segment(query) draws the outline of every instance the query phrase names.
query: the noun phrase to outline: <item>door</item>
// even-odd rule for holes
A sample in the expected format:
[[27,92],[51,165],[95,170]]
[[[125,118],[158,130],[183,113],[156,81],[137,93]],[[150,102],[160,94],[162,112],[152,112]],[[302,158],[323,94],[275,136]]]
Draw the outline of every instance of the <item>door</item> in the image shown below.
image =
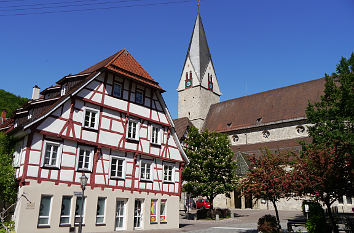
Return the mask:
[[142,224],[142,200],[138,199],[135,200],[134,217],[134,228],[141,228]]
[[117,231],[126,229],[125,228],[125,223],[124,225],[125,218],[124,220],[125,210],[125,201],[123,200],[117,200],[116,205],[116,213],[115,226],[115,230]]
[[235,208],[240,209],[242,208],[241,203],[241,196],[239,191],[238,193],[235,189],[234,194],[234,198]]
[[253,208],[252,197],[252,196],[248,197],[245,197],[245,208],[249,208],[252,209]]

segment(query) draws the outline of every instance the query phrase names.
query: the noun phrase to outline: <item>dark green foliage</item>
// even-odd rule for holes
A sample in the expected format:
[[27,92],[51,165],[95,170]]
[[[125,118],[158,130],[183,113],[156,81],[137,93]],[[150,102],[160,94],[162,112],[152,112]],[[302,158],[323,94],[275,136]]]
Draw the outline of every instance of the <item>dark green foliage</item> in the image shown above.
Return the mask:
[[343,171],[343,175],[348,181],[348,185],[342,188],[346,188],[346,193],[354,193],[354,158],[353,154],[354,142],[354,52],[349,59],[342,57],[337,67],[337,73],[333,73],[330,77],[326,74],[325,78],[326,78],[325,90],[320,102],[313,104],[309,104],[306,110],[306,115],[310,124],[311,123],[315,125],[309,128],[309,133],[313,140],[313,145],[317,146],[320,145],[333,148],[342,155],[347,167]]
[[200,196],[207,197],[211,204],[211,209],[213,209],[213,200],[217,194],[223,194],[229,195],[236,187],[237,178],[235,173],[236,169],[236,162],[233,161],[234,154],[230,147],[230,143],[227,135],[214,132],[205,131],[201,133],[195,128],[193,127],[189,129],[188,137],[185,142],[186,144],[186,154],[190,161],[184,170],[181,179],[188,182],[183,187],[184,191],[188,192],[193,196]]
[[0,132],[0,202],[7,204],[11,204],[16,201],[17,191],[17,185],[15,179],[15,170],[12,165],[12,156],[13,152],[14,144],[13,140],[8,136]]
[[[322,207],[318,202],[307,201],[303,201],[302,206],[302,210],[305,216],[307,215],[308,219],[306,221],[306,227],[308,231],[308,233],[323,233],[328,232],[328,226],[327,226],[323,208]],[[305,204],[309,205],[309,213],[305,213]]]
[[5,110],[7,111],[7,117],[11,117],[14,110],[15,110],[20,107],[30,99],[20,97],[13,94],[5,91],[5,90],[0,89],[0,111]]
[[197,212],[197,219],[215,219],[216,215],[219,215],[220,218],[229,218],[231,217],[231,213],[230,209],[222,209],[218,208],[216,209],[199,209]]
[[266,233],[279,233],[279,231],[276,217],[268,214],[269,215],[264,215],[263,217],[259,218],[258,223],[258,228],[257,228],[259,232]]

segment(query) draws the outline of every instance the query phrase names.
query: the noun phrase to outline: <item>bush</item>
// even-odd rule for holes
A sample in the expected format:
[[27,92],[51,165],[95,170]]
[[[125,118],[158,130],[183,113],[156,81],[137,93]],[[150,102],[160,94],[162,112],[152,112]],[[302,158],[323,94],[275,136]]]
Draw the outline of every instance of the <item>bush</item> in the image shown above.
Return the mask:
[[[322,206],[317,202],[305,201],[303,201],[302,205],[302,209],[305,216],[307,215],[308,219],[306,221],[306,227],[308,231],[308,233],[323,233],[328,232],[328,227],[326,223],[326,220]],[[305,207],[304,209],[305,204],[309,204],[309,213],[305,213]]]
[[271,215],[264,215],[263,217],[259,218],[258,223],[258,231],[262,232],[263,233],[278,233],[279,231],[277,221],[275,216]]
[[217,208],[219,209],[213,209],[215,210],[209,209],[199,209],[197,212],[197,219],[215,219],[217,214],[218,214],[220,218],[227,218],[231,217],[231,213],[230,209],[223,209]]

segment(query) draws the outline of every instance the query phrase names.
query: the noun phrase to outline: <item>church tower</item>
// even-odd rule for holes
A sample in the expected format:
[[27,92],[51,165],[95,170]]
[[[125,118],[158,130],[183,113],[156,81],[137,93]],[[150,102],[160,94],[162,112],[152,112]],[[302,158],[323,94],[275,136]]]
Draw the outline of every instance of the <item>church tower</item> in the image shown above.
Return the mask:
[[218,83],[207,41],[199,10],[198,12],[189,46],[179,84],[177,89],[178,93],[178,118],[187,117],[199,130],[203,127],[204,121],[212,104],[219,103],[221,94]]

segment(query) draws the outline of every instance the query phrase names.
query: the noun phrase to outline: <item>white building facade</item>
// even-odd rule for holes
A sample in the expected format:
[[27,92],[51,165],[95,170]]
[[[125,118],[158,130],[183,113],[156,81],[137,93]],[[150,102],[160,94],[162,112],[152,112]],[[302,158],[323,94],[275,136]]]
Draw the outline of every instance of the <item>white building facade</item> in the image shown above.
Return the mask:
[[[138,63],[127,50],[122,50],[117,53],[76,75],[68,75],[58,81],[56,85],[46,89],[38,96],[16,112],[13,122],[1,128],[18,139],[14,160],[19,187],[19,201],[15,211],[16,233],[32,232],[73,232],[83,214],[83,232],[104,232],[141,229],[167,229],[179,227],[179,198],[181,190],[181,176],[183,167],[188,161],[181,147],[175,132],[173,122],[161,94],[164,90],[158,84]],[[80,195],[81,190],[79,177],[85,174],[88,178],[84,199]]]

